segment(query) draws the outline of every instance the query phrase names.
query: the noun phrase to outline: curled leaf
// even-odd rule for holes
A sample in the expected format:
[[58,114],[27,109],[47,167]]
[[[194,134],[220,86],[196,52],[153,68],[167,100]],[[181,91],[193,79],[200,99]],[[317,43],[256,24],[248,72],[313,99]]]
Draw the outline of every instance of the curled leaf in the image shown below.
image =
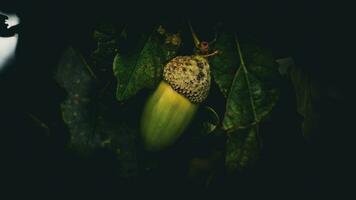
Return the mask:
[[217,128],[220,123],[220,118],[213,108],[212,108],[208,106],[204,108],[206,114],[204,118],[205,118],[204,124],[205,131],[206,133],[210,133],[214,132],[216,128]]

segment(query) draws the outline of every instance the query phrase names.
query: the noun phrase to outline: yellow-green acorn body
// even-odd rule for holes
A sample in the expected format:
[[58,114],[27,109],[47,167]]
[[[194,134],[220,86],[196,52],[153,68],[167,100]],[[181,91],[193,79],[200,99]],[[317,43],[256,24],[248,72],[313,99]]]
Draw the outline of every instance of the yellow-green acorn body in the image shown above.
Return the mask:
[[156,151],[160,150],[174,143],[187,127],[194,116],[199,104],[208,96],[211,78],[210,77],[210,70],[208,62],[203,56],[197,55],[191,56],[179,56],[174,58],[169,62],[166,65],[163,70],[163,79],[146,104],[144,110],[141,122],[141,130],[144,144],[147,150]]

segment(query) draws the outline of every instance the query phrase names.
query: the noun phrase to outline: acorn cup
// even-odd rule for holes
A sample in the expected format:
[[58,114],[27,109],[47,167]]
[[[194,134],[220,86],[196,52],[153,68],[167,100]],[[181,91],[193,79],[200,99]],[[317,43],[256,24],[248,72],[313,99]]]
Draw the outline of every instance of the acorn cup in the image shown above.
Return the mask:
[[217,52],[209,54],[207,42],[200,42],[191,28],[196,47],[198,48],[198,55],[186,56],[178,56],[174,58],[166,64],[163,70],[163,79],[147,102],[144,109],[141,121],[141,129],[143,141],[145,148],[150,151],[158,151],[173,144],[185,130],[193,118],[198,108],[200,103],[204,101],[208,95],[211,81],[209,64],[206,57],[216,54]]

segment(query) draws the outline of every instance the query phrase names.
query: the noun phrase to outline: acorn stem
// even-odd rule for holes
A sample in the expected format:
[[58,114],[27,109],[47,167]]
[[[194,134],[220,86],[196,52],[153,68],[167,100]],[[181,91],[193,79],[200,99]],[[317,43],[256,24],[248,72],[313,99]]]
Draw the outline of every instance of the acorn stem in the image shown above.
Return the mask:
[[200,41],[192,27],[190,21],[188,21],[188,23],[190,30],[191,31],[194,42],[195,45],[198,50],[200,46]]
[[216,49],[214,52],[204,55],[201,56],[204,57],[205,57],[205,58],[213,56],[219,53],[218,49],[217,51]]

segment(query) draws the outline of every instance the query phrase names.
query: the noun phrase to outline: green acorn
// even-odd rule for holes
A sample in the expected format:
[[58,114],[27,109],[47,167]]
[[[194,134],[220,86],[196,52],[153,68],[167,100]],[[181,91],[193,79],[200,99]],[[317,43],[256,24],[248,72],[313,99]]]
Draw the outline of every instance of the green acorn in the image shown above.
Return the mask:
[[199,50],[197,55],[187,56],[178,56],[174,58],[166,64],[163,70],[163,79],[155,91],[146,103],[141,120],[141,131],[144,144],[147,150],[156,151],[160,150],[174,143],[185,130],[193,118],[200,103],[204,101],[208,95],[211,81],[210,70],[209,64],[206,57],[216,54],[217,52],[209,54],[208,43],[199,41],[192,29],[191,29],[196,47]]
[[192,119],[199,105],[208,95],[210,86],[210,71],[208,62],[204,57],[197,55],[193,56],[178,56],[168,62],[163,71],[163,79],[153,94],[149,99],[144,110],[141,127],[145,146],[147,149],[152,151],[159,150],[174,143],[178,137],[182,134]]

